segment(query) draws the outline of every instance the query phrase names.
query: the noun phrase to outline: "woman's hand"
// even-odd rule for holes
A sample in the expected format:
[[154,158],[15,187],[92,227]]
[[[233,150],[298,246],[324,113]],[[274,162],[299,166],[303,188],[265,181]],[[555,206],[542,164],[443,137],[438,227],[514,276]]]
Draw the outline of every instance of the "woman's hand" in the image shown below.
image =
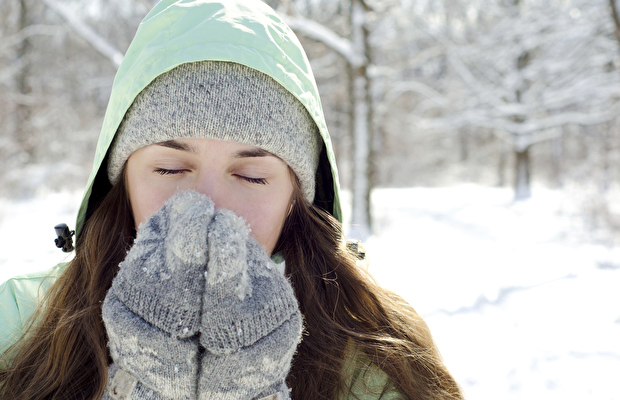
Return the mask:
[[173,197],[140,227],[134,244],[122,263],[103,304],[102,313],[109,339],[109,347],[114,362],[109,368],[108,391],[112,399],[196,399],[200,360],[199,330],[201,319],[201,300],[205,285],[204,273],[207,262],[207,229],[215,212],[213,204],[208,198],[195,192],[183,192]]
[[199,382],[199,399],[258,399],[279,393],[280,399],[290,398],[285,382],[295,350],[301,338],[302,320],[295,295],[289,282],[250,234],[244,220],[227,210],[217,210],[208,230],[209,254],[203,305],[200,343],[205,348]]
[[301,315],[291,286],[254,239],[244,221],[228,210],[215,211],[212,202],[204,195],[189,191],[175,195],[140,228],[134,245],[123,262],[103,305],[103,317],[109,337],[109,346],[114,363],[110,366],[108,387],[103,399],[256,399],[279,393],[281,398],[289,398],[284,381],[301,334]]

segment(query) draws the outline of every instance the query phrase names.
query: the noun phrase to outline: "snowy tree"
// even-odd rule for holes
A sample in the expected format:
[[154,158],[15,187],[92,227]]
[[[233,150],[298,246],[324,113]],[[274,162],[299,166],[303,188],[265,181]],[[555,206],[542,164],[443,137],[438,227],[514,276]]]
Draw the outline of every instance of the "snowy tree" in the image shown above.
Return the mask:
[[286,8],[293,12],[293,16],[285,16],[286,21],[298,34],[321,42],[346,60],[350,90],[350,119],[349,123],[353,146],[352,203],[352,211],[350,236],[363,240],[367,239],[371,232],[370,195],[372,186],[370,176],[371,144],[372,110],[371,87],[370,78],[368,73],[370,64],[368,44],[367,15],[371,8],[362,0],[351,0],[349,7],[350,38],[345,38],[318,22],[302,17],[298,11],[289,3]]
[[[353,190],[353,235],[365,239],[371,227],[369,196],[374,186],[435,186],[465,181],[503,185],[505,172],[509,167],[515,178],[515,198],[527,198],[530,181],[596,183],[601,193],[620,183],[620,174],[614,166],[620,161],[620,133],[616,116],[620,101],[620,34],[617,4],[612,0],[362,0],[265,0],[285,17],[305,46],[316,77],[345,185]],[[32,193],[40,187],[81,186],[86,178],[79,173],[88,170],[116,67],[139,22],[156,0],[41,0],[0,1],[0,160],[2,193]]]
[[486,11],[485,22],[477,31],[467,30],[456,40],[442,32],[436,35],[437,39],[446,49],[445,54],[449,67],[459,78],[459,82],[450,79],[451,89],[444,89],[443,103],[448,104],[442,112],[442,117],[432,121],[421,119],[416,123],[446,129],[473,126],[492,129],[497,136],[511,144],[515,157],[515,199],[529,198],[531,173],[530,150],[533,145],[561,136],[563,127],[570,124],[583,125],[599,125],[613,120],[620,89],[620,77],[614,63],[618,53],[611,50],[614,44],[610,37],[611,21],[607,16],[606,4],[601,1],[593,2],[578,1],[555,3],[534,1],[517,1],[510,5],[499,5]]
[[82,21],[65,5],[55,0],[42,0],[47,6],[62,17],[74,31],[90,44],[93,48],[104,56],[110,59],[114,66],[118,68],[123,58],[123,54],[105,39],[98,34],[89,26]]
[[20,0],[0,3],[0,121],[2,131],[0,138],[0,181],[3,195],[28,196],[42,190],[82,186],[86,180],[102,118],[116,68],[140,21],[152,5],[120,0],[83,2],[71,0]]

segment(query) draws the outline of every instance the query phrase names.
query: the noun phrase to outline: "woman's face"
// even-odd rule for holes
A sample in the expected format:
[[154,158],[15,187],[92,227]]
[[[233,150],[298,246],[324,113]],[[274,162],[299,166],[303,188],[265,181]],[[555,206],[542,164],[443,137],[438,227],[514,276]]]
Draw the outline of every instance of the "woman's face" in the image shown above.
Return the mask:
[[283,224],[291,205],[293,190],[293,185],[287,164],[279,158],[257,147],[240,143],[208,139],[179,139],[171,141],[150,145],[137,150],[128,158],[126,168],[128,191],[135,222],[137,227],[162,206],[176,192],[186,190],[195,190],[208,196],[214,203],[216,208],[229,209],[246,220],[250,227],[255,238],[264,248],[271,255],[282,229]]

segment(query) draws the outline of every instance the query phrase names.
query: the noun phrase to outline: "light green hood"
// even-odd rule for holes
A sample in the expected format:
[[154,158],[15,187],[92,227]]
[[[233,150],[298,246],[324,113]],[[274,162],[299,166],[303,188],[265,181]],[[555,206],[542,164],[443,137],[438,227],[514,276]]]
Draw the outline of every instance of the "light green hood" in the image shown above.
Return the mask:
[[288,90],[305,106],[317,125],[325,144],[325,153],[321,155],[317,180],[317,191],[315,203],[319,202],[340,221],[342,220],[337,169],[330,138],[326,125],[316,84],[307,58],[296,36],[270,7],[258,0],[223,0],[219,1],[199,0],[162,0],[142,21],[116,75],[98,143],[92,170],[76,222],[76,231],[78,235],[84,223],[88,204],[98,200],[106,194],[110,187],[105,173],[101,167],[123,117],[137,95],[159,75],[185,63],[207,60],[234,62],[248,66],[270,76]]

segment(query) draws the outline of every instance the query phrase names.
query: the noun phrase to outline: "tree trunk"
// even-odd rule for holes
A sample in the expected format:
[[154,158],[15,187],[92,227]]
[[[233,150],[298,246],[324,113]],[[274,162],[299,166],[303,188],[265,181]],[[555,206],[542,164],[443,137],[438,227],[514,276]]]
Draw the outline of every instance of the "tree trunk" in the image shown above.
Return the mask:
[[459,148],[459,161],[463,163],[469,159],[469,134],[468,129],[469,128],[465,127],[458,130]]
[[618,8],[616,7],[615,0],[609,0],[611,16],[615,26],[615,36],[619,46],[620,46],[620,17],[618,13]]
[[351,36],[350,40],[344,39],[318,24],[303,20],[296,23],[294,19],[288,21],[294,30],[314,39],[322,42],[342,56],[348,64],[349,104],[349,132],[352,142],[352,178],[351,186],[352,192],[351,217],[349,235],[353,238],[365,240],[371,235],[371,221],[370,196],[373,185],[373,170],[371,161],[373,156],[372,119],[373,110],[372,105],[371,85],[368,70],[370,55],[366,17],[367,10],[363,0],[351,0],[350,7],[350,16]]
[[[364,241],[371,235],[370,201],[369,203],[371,189],[369,160],[371,153],[370,118],[371,113],[370,100],[370,88],[366,65],[351,68],[351,127],[353,135],[353,168],[352,191],[352,208],[350,236]],[[365,13],[361,0],[353,0],[351,6],[351,17],[352,41],[354,48],[358,54],[366,54],[367,44],[367,33],[364,28]]]
[[521,149],[515,149],[516,163],[515,190],[515,200],[518,201],[527,199],[531,197],[530,178],[530,161],[529,146]]
[[599,187],[599,193],[602,195],[607,195],[611,185],[612,173],[611,175],[612,166],[610,160],[610,154],[612,149],[610,132],[611,128],[610,124],[603,124],[599,141],[601,149],[600,148],[601,154],[600,154],[602,174],[601,181]]
[[556,188],[563,188],[563,172],[562,163],[564,150],[563,147],[563,134],[551,140],[552,142],[552,171],[554,176],[554,180]]
[[[34,146],[30,131],[28,128],[31,112],[30,106],[21,100],[16,106],[14,117],[15,123],[14,137],[19,146],[20,150],[26,153],[31,158],[34,153]],[[17,49],[17,56],[21,66],[20,70],[16,77],[16,82],[17,90],[20,95],[27,96],[31,94],[32,90],[29,80],[31,70],[31,66],[28,59],[28,55],[32,46],[29,37],[24,37]],[[30,17],[28,7],[27,0],[20,0],[20,9],[18,30],[21,31],[30,25]]]
[[496,140],[498,151],[497,176],[497,186],[502,187],[506,186],[506,168],[508,155],[509,151],[507,150],[505,145],[503,141],[496,138]]

